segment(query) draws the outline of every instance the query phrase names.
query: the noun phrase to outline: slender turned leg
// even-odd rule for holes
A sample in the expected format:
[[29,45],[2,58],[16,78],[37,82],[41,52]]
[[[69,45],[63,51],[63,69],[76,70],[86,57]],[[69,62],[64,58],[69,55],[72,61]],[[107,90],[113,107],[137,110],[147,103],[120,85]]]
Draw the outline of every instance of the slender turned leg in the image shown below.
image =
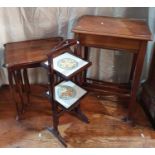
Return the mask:
[[66,143],[60,134],[59,129],[58,131],[59,120],[58,111],[57,113],[58,109],[56,108],[58,108],[56,104],[57,103],[53,101],[52,107],[53,119],[53,127],[52,128],[48,127],[48,131],[49,131],[57,138],[58,138],[59,141],[66,147],[67,147]]
[[19,73],[20,75],[19,71],[15,71],[13,74],[14,76],[16,88],[17,88],[19,97],[21,102],[21,108],[20,113],[23,113],[24,111],[24,106],[25,108],[24,104],[24,100],[23,95],[22,86],[19,84],[21,83],[20,81],[20,77]]
[[141,74],[143,66],[144,59],[146,51],[146,43],[144,40],[141,44],[140,49],[138,53],[137,60],[136,59],[136,64],[133,76],[133,79],[131,89],[131,95],[128,107],[128,117],[124,120],[128,121],[127,120],[133,119],[133,113],[135,113],[137,111],[136,106],[135,108],[137,94],[139,86]]
[[20,112],[18,104],[15,99],[15,95],[13,81],[13,71],[10,71],[8,68],[8,78],[10,90],[11,95],[14,103],[15,103],[16,109],[16,120],[19,120],[20,114]]
[[30,104],[30,86],[28,76],[27,69],[24,69],[23,72],[24,82],[25,86],[24,84],[25,88],[25,89],[27,97],[27,103]]

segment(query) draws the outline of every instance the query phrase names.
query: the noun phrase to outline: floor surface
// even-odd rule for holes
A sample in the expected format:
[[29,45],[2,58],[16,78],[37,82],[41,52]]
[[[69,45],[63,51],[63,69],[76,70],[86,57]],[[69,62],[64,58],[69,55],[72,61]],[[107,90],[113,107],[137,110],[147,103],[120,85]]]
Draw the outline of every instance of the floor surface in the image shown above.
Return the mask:
[[[81,102],[81,107],[84,113],[89,117],[90,123],[86,124],[82,122],[76,118],[66,113],[60,120],[60,124],[59,128],[62,135],[67,143],[68,147],[74,147],[83,148],[87,147],[92,148],[126,147],[155,147],[155,132],[152,128],[148,120],[140,106],[137,103],[138,109],[135,115],[135,127],[130,123],[126,123],[121,120],[127,113],[126,103],[121,103],[109,101],[106,100],[101,96],[96,95],[90,92]],[[4,87],[0,88],[0,147],[15,148],[15,147],[30,148],[35,147],[39,148],[44,147],[64,147],[47,129],[47,127],[52,125],[52,117],[50,104],[46,98],[41,96],[46,88],[39,86],[35,85],[31,87],[32,91],[31,101],[31,105],[28,106],[23,116],[23,120],[19,121],[19,122],[15,120],[15,107],[12,101],[9,91],[8,87]]]

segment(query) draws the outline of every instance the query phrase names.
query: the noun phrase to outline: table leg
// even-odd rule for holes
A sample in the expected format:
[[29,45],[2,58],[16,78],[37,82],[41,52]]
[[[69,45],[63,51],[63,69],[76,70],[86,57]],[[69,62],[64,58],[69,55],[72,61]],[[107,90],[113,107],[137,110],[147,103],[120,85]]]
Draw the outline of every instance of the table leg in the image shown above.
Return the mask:
[[19,70],[17,70],[13,72],[13,74],[15,82],[15,86],[18,92],[19,97],[21,102],[21,106],[20,113],[23,113],[24,111],[25,106],[24,101],[24,97],[22,89],[23,86],[21,85],[23,85],[21,79],[21,71]]
[[27,99],[28,104],[30,104],[30,86],[28,76],[27,69],[24,69],[23,72],[24,82],[25,86],[24,84],[25,88],[24,86],[25,89],[24,90],[26,91]]
[[8,78],[10,90],[11,95],[14,103],[15,103],[16,109],[16,120],[19,120],[20,114],[20,112],[18,104],[15,99],[14,85],[13,82],[13,71],[12,71],[8,69]]
[[133,79],[132,80],[134,72],[136,64],[137,56],[137,54],[133,54],[133,57],[131,69],[129,80],[129,84],[131,84]]
[[18,78],[20,87],[21,87],[22,92],[24,92],[25,88],[24,90],[24,85],[22,75],[22,69],[20,70],[15,71],[17,72],[17,74]]
[[57,104],[54,100],[53,101],[51,97],[51,101],[50,101],[52,106],[52,110],[53,122],[53,127],[52,128],[48,127],[48,130],[57,138],[58,138],[59,141],[66,147],[67,147],[67,145],[65,141],[61,135],[58,128],[59,123],[58,108]]
[[[83,73],[82,72],[77,75],[73,77],[74,81],[75,82],[80,85],[84,84],[83,83]],[[83,57],[82,54],[82,50],[81,52],[82,48],[82,47],[78,45],[74,48],[74,54],[82,58]]]
[[145,58],[146,48],[147,43],[144,40],[141,44],[140,49],[137,56],[136,64],[133,76],[133,79],[131,89],[131,96],[130,101],[128,107],[128,117],[129,119],[133,117],[132,116],[133,112],[137,111],[137,110],[134,106],[136,102],[137,92],[139,87],[141,74],[143,66],[144,58]]
[[[88,56],[89,48],[88,47],[84,47],[84,58],[87,62],[88,60]],[[87,70],[85,70],[83,74],[83,81],[86,82]]]
[[[86,46],[84,46],[84,51],[82,51],[82,46],[79,46],[80,49],[77,49],[76,51],[78,55],[78,56],[83,57],[87,62],[88,60],[88,56],[89,48]],[[77,81],[81,81],[78,83],[81,85],[84,85],[82,84],[86,82],[86,80],[87,70],[86,70],[82,72],[77,79]],[[75,34],[74,38],[78,40],[80,40],[80,36],[79,35],[75,33]]]

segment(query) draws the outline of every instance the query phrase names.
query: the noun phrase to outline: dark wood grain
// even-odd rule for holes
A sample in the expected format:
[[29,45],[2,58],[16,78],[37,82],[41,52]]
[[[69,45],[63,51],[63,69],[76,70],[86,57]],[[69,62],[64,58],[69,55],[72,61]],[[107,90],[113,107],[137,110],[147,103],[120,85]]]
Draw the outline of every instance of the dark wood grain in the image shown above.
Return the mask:
[[[21,117],[21,113],[25,110],[25,103],[28,104],[30,103],[30,86],[28,78],[27,68],[31,68],[40,67],[40,62],[46,59],[46,55],[50,52],[53,47],[63,40],[63,38],[61,37],[54,37],[52,38],[32,40],[31,40],[16,42],[7,43],[3,46],[5,46],[5,62],[4,66],[8,69],[8,79],[9,81],[12,99],[16,106],[17,115],[16,117],[18,121]],[[21,101],[17,103],[14,96],[14,92],[16,89],[19,95],[20,100]],[[25,92],[27,98],[25,101],[24,96]],[[15,85],[14,86],[13,80],[15,81]]]
[[[78,118],[86,123],[88,123],[88,118],[84,115],[80,109],[80,102],[84,97],[87,93],[86,93],[82,96],[68,108],[65,108],[67,107],[61,105],[56,99],[55,101],[55,88],[57,81],[55,77],[55,74],[57,77],[61,77],[63,80],[72,80],[73,78],[73,81],[80,84],[81,86],[81,82],[78,78],[81,73],[92,64],[89,62],[84,66],[80,68],[76,71],[71,74],[72,75],[66,76],[54,69],[53,59],[57,56],[62,54],[68,52],[73,55],[73,52],[76,57],[82,56],[81,55],[81,48],[79,42],[75,39],[69,39],[65,40],[53,48],[51,52],[47,54],[47,59],[48,63],[47,66],[44,62],[40,64],[47,70],[48,76],[48,81],[49,95],[47,95],[51,104],[52,108],[53,119],[52,128],[48,128],[49,131],[66,147],[67,147],[66,143],[60,133],[58,128],[59,124],[60,116],[62,116],[63,113],[67,112]],[[70,50],[73,48],[75,50]],[[67,50],[70,49],[69,51]],[[60,108],[60,112],[59,110]]]
[[46,59],[46,55],[51,51],[51,49],[61,41],[62,41],[62,38],[60,37],[52,37],[54,38],[44,39],[31,40],[27,41],[15,42],[5,44],[5,66],[8,67],[17,66],[25,64],[26,65],[31,64],[38,63],[45,59]]
[[[122,38],[118,38],[114,37],[104,36],[93,34],[88,34],[86,35],[83,33],[84,34],[78,33],[77,38],[80,38],[80,42],[82,46],[83,45],[89,47],[103,48],[108,49],[112,49],[117,50],[117,49],[121,50],[125,50],[129,52],[136,53],[137,53],[137,49],[138,50],[140,45],[140,41],[138,40],[126,39]],[[94,43],[95,41],[95,45]]]
[[117,37],[130,39],[147,40],[151,40],[151,34],[147,26],[145,21],[132,19],[122,18],[107,17],[101,16],[95,16],[85,15],[87,16],[82,16],[78,21],[74,28],[73,27],[73,32],[78,33],[98,35],[104,36]]
[[[133,54],[134,56],[131,68],[130,77],[129,76],[130,91],[129,95],[126,95],[122,89],[111,88],[111,84],[109,82],[109,88],[104,86],[105,83],[101,84],[101,82],[97,82],[98,86],[95,84],[94,86],[94,81],[89,80],[89,82],[90,83],[85,86],[87,86],[89,90],[95,91],[100,93],[103,92],[103,94],[107,95],[108,93],[111,94],[117,95],[122,97],[124,95],[131,98],[129,98],[128,113],[128,117],[126,118],[133,118],[133,112],[135,115],[136,111],[135,106],[137,93],[139,87],[141,74],[143,66],[144,59],[146,51],[147,43],[151,38],[152,37],[148,27],[145,21],[136,20],[124,18],[119,18],[99,16],[91,16],[85,15],[87,16],[82,16],[77,22],[72,30],[75,34],[75,38],[80,41],[81,45],[85,48],[85,53],[88,54],[87,46],[88,47],[92,47],[108,49],[117,50],[124,52],[129,52]],[[120,91],[120,89],[122,91],[122,95]],[[86,78],[86,75],[83,77]]]

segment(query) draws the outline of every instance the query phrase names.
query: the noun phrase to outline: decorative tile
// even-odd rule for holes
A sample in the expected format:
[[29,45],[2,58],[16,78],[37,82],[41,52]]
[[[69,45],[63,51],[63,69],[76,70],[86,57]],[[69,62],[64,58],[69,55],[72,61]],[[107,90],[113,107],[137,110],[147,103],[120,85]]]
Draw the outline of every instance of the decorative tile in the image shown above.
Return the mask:
[[78,62],[76,60],[69,58],[64,58],[60,60],[59,59],[57,66],[65,70],[71,70],[77,67],[78,66]]
[[73,87],[65,85],[59,85],[61,86],[57,86],[59,87],[57,91],[59,92],[57,92],[59,97],[60,98],[64,100],[68,100],[74,98],[76,94],[76,91]]
[[[58,56],[53,59],[53,64],[54,70],[58,71],[59,72],[65,76],[69,76],[84,66],[88,64],[88,62],[84,60],[83,60],[78,57],[67,52]],[[45,65],[48,65],[48,61],[47,62],[46,60]]]
[[[67,109],[69,108],[75,103],[83,96],[85,95],[87,91],[77,85],[71,81],[64,81],[59,84],[55,86],[55,97],[54,97],[56,101],[60,103],[61,105]],[[49,95],[49,92],[46,93]]]

